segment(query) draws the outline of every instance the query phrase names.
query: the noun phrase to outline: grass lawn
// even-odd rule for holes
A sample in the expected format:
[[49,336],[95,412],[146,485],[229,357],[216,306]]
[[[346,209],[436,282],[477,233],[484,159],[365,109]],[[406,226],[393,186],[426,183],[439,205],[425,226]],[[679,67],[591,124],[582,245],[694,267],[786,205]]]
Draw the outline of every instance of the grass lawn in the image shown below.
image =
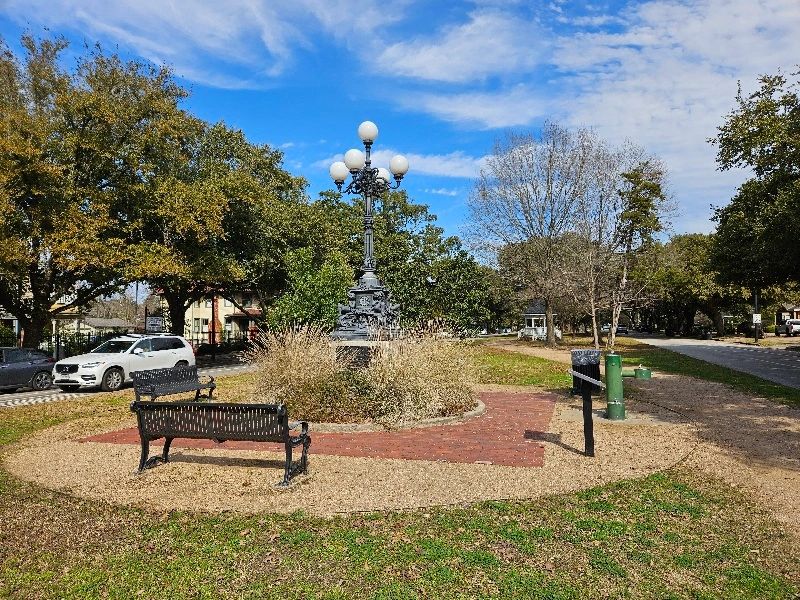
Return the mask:
[[552,389],[565,389],[571,386],[571,377],[567,374],[565,364],[554,361],[488,346],[478,345],[475,350],[475,354],[479,369],[479,382],[485,384],[520,385],[534,385]]
[[636,366],[640,364],[655,370],[686,375],[727,384],[746,393],[772,399],[785,404],[800,406],[800,390],[788,387],[753,376],[667,350],[648,345],[631,338],[618,338],[617,350],[622,356],[623,366]]
[[[736,490],[683,469],[675,469],[645,478],[528,502],[497,502],[394,513],[359,514],[326,519],[306,515],[154,513],[83,500],[21,482],[0,470],[0,597],[21,598],[576,598],[793,598],[800,594],[800,561],[797,550],[765,512]],[[90,399],[0,411],[0,451],[37,429],[101,411],[124,411],[130,398],[99,393]],[[486,380],[563,387],[570,385],[562,364],[492,350],[482,355]],[[230,378],[234,388],[246,387],[246,377]],[[219,377],[221,391],[229,379]],[[215,494],[212,480],[207,493]]]

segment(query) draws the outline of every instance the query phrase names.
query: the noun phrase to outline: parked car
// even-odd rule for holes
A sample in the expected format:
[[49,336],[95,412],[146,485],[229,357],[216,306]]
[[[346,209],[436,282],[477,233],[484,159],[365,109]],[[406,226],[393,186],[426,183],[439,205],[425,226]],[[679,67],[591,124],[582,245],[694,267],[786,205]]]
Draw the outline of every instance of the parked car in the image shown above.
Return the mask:
[[618,325],[616,330],[616,334],[619,335],[628,335],[629,333],[629,329],[627,326],[623,325]]
[[777,336],[784,334],[788,336],[794,336],[800,333],[800,319],[789,319],[782,324],[777,326],[775,332]]
[[175,335],[157,334],[146,335],[126,334],[107,341],[88,353],[67,358],[57,362],[53,368],[53,382],[64,391],[71,391],[99,386],[103,391],[113,391],[119,389],[123,384],[132,380],[131,372],[157,369],[185,365],[195,365],[195,356],[192,347],[183,337]]
[[7,391],[13,391],[22,387],[28,387],[37,390],[44,390],[52,386],[51,374],[52,364],[55,360],[43,352],[33,349],[10,347],[1,347],[0,352],[0,389]]

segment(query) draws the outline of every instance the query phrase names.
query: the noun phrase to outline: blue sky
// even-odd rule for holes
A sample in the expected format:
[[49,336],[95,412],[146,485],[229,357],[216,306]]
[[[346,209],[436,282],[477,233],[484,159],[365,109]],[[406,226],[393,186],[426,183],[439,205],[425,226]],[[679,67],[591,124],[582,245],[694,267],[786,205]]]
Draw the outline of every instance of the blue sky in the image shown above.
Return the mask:
[[229,0],[222,2],[194,0],[4,0],[0,5],[0,33],[15,50],[23,30],[42,35],[61,33],[73,42],[72,52],[80,52],[84,43],[100,42],[105,49],[171,66],[191,94],[186,107],[208,121],[222,120],[243,130],[251,140],[282,148],[287,169],[308,179],[310,196],[330,187],[327,166],[348,148],[359,146],[356,129],[361,120],[374,120],[381,131],[375,147],[378,166],[385,166],[393,153],[404,153],[412,166],[404,184],[415,201],[429,204],[448,233],[458,234],[466,214],[466,200],[486,154],[508,129],[535,130],[549,117],[569,126],[589,126],[614,143],[629,139],[663,159],[670,172],[670,190],[679,208],[673,224],[674,231],[710,231],[710,205],[725,204],[747,173],[716,171],[713,148],[706,142],[732,107],[738,79],[746,92],[755,89],[758,74],[795,71],[800,58],[800,0],[653,0],[638,2],[515,1],[509,0],[369,2],[365,0]]

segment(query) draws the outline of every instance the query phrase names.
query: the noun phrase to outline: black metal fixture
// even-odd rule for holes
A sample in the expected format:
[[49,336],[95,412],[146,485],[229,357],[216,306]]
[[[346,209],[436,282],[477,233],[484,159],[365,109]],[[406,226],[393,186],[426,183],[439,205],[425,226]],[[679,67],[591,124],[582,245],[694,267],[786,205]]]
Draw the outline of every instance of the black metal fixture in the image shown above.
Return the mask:
[[[391,303],[390,293],[377,277],[374,255],[374,227],[373,204],[376,199],[382,197],[388,190],[398,188],[409,167],[407,159],[401,155],[396,155],[390,160],[389,169],[373,167],[371,161],[371,147],[378,134],[378,128],[372,121],[365,121],[358,126],[358,134],[364,145],[364,152],[358,149],[348,150],[344,156],[344,162],[338,161],[331,165],[330,174],[339,191],[362,196],[364,201],[364,251],[361,277],[348,292],[348,304],[339,304],[339,313],[336,327],[332,335],[335,339],[350,340],[366,340],[375,337],[392,337],[398,328],[398,306]],[[344,187],[348,174],[352,177],[351,181]]]

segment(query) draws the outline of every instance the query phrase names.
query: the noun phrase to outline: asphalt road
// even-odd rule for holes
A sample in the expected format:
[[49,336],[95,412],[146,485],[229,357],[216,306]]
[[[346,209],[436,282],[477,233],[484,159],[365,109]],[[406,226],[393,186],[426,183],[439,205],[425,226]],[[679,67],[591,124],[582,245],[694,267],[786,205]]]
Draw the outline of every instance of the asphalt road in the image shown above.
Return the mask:
[[767,348],[710,340],[703,340],[642,336],[635,336],[642,342],[752,375],[791,387],[800,389],[800,352],[777,348]]
[[[64,392],[57,388],[41,391],[30,390],[0,395],[0,409],[46,403],[62,400],[72,400],[90,396],[98,390],[81,392]],[[251,365],[241,364],[225,365],[217,367],[203,367],[198,369],[198,374],[211,376],[230,375],[247,371],[251,369]]]

